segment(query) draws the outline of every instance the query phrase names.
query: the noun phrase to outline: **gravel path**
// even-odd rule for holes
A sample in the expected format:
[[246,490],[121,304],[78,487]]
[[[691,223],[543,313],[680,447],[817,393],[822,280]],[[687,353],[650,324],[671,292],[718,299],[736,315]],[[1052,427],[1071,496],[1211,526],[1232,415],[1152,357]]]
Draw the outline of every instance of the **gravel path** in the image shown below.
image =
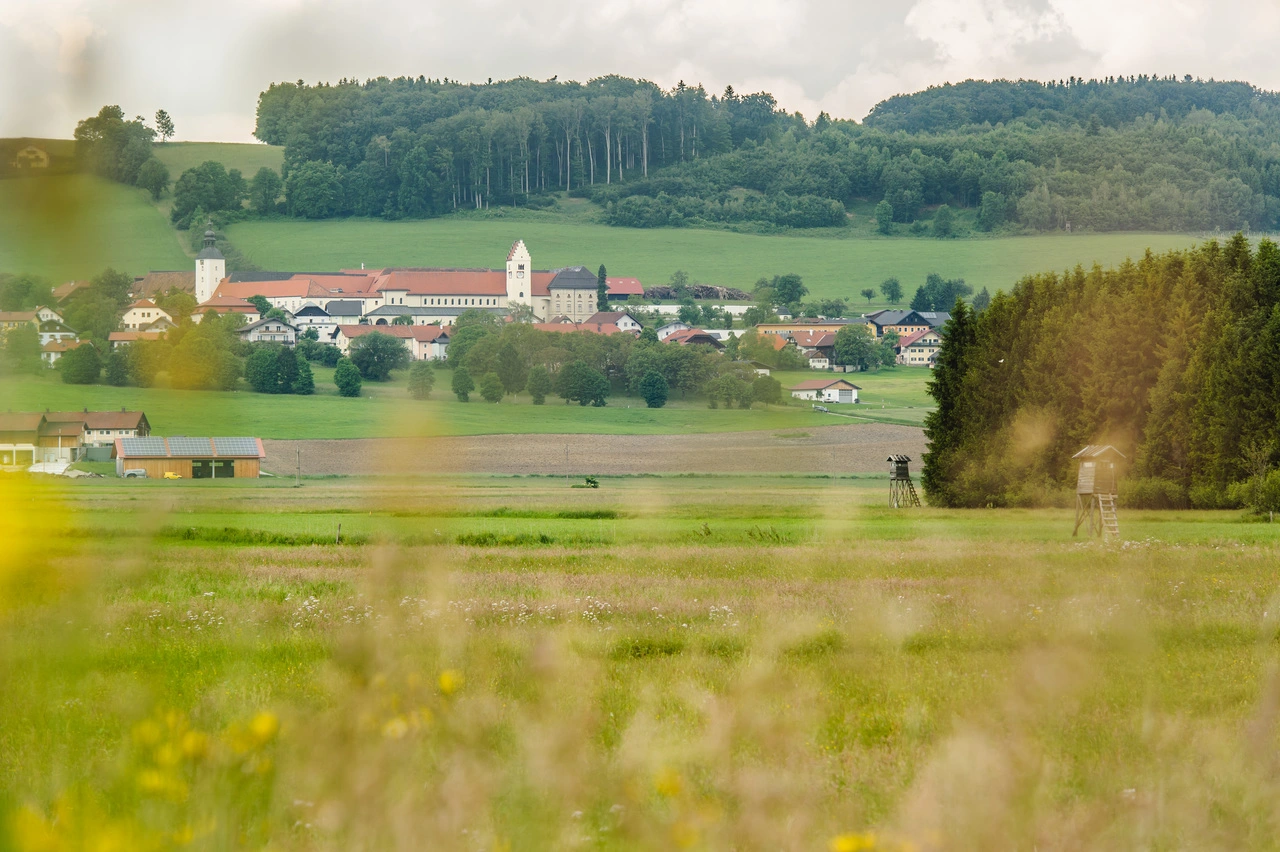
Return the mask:
[[795,430],[675,435],[579,435],[547,434],[420,438],[381,438],[338,440],[264,440],[267,457],[264,469],[281,476],[294,473],[297,448],[301,447],[303,474],[409,474],[447,472],[557,475],[671,473],[831,473],[839,474],[883,472],[888,454],[904,453],[912,457],[915,471],[926,446],[921,428],[883,424],[858,424]]

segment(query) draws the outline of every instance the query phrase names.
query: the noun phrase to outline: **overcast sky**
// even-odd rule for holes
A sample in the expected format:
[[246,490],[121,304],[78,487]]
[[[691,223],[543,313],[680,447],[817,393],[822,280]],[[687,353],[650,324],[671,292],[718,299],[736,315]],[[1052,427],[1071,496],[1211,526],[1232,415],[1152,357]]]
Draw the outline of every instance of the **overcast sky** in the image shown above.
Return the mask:
[[889,95],[965,78],[1066,78],[1149,73],[1247,80],[1266,89],[1280,89],[1280,65],[1274,54],[1280,39],[1280,0],[771,0],[316,0],[0,0],[0,136],[70,136],[77,120],[115,102],[129,115],[151,116],[162,106],[173,115],[180,140],[251,141],[257,94],[273,81],[422,75],[474,81],[521,76],[583,80],[610,73],[650,79],[667,88],[682,80],[719,92],[729,83],[740,92],[768,90],[790,111],[862,119],[873,105]]

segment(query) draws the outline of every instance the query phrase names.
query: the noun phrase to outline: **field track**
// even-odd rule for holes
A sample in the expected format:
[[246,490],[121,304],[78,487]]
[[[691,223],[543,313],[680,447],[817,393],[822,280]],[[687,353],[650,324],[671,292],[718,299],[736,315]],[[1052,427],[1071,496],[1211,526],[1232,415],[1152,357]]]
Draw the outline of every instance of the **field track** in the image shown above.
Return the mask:
[[302,449],[301,470],[306,475],[417,474],[444,472],[539,475],[698,473],[820,473],[843,474],[883,472],[889,453],[910,454],[916,469],[926,444],[920,428],[883,424],[857,424],[795,430],[679,435],[605,435],[515,434],[413,439],[381,438],[339,440],[265,440],[266,470],[282,477],[294,473],[298,448]]

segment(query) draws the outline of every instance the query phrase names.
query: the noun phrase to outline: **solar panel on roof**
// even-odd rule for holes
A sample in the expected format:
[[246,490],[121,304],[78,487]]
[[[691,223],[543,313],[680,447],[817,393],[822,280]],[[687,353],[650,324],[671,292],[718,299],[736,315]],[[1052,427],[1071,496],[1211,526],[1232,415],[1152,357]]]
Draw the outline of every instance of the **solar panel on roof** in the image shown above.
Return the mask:
[[244,456],[257,457],[259,452],[256,439],[249,437],[213,437],[215,450],[219,456]]
[[208,438],[186,437],[169,437],[168,442],[171,455],[178,456],[188,456],[207,455],[211,454],[210,442]]
[[121,439],[123,452],[127,456],[167,456],[164,440],[158,437],[127,437]]

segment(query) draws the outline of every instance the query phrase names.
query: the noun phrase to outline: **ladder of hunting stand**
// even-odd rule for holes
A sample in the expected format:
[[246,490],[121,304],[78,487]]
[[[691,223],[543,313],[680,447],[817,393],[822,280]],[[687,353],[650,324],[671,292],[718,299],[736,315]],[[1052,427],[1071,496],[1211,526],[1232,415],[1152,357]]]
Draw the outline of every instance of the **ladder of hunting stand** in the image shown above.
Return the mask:
[[908,505],[916,507],[920,507],[921,503],[914,488],[913,481],[909,477],[904,484],[907,495]]
[[1104,534],[1119,537],[1119,531],[1115,500],[1115,495],[1109,494],[1099,494],[1097,498],[1099,503],[1102,525]]

